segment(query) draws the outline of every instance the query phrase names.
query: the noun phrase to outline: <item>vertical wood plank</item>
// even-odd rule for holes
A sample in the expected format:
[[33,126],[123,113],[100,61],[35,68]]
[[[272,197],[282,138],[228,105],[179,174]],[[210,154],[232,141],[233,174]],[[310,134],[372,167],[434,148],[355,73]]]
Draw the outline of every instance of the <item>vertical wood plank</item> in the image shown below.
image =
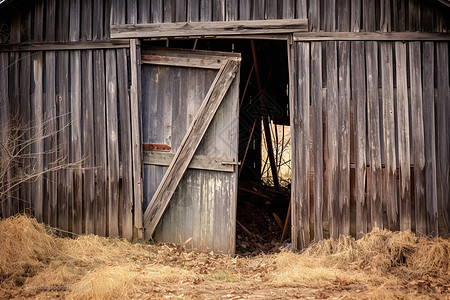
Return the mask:
[[313,32],[316,32],[320,30],[320,1],[310,1],[309,6],[308,22],[309,26],[309,30]]
[[[58,148],[57,143],[57,123],[56,100],[56,94],[55,85],[56,81],[55,68],[55,52],[51,51],[45,52],[45,90],[46,90],[44,102],[44,118],[46,134],[50,134],[44,143],[44,150],[46,154],[45,164],[45,168],[50,168],[57,158],[57,152]],[[48,219],[47,221],[51,226],[56,227],[58,223],[57,198],[57,171],[46,173],[45,178],[45,198],[47,198],[47,206],[44,208],[48,210]]]
[[310,130],[309,125],[310,81],[310,47],[309,43],[297,43],[296,48],[296,67],[298,71],[298,81],[295,87],[298,91],[297,93],[298,97],[294,101],[291,111],[293,115],[293,135],[295,135],[295,145],[293,149],[292,162],[293,169],[296,170],[292,183],[292,241],[295,248],[302,249],[308,247],[310,240],[310,232],[309,215],[310,211],[309,186],[310,155],[309,150],[309,136]]
[[185,22],[187,17],[187,5],[186,0],[178,0],[177,2],[176,0],[175,11],[175,22]]
[[368,161],[370,165],[368,175],[370,210],[370,229],[377,227],[379,228],[383,228],[382,198],[382,180],[381,157],[380,123],[380,119],[379,115],[380,111],[378,93],[378,57],[377,42],[366,42],[366,53],[367,103],[368,135],[369,157]]
[[[29,140],[31,136],[31,106],[30,102],[31,64],[31,52],[24,52],[20,54],[19,83],[19,120],[21,125],[24,130],[24,139]],[[34,198],[32,197],[31,182],[27,182],[20,186],[21,192],[20,190],[19,206],[20,212],[30,211],[30,205],[34,208]],[[30,173],[32,172],[31,167],[31,163],[32,159],[28,159],[20,171]],[[25,156],[31,154],[31,150],[29,146],[25,147],[23,152]]]
[[282,5],[281,6],[281,17],[279,18],[286,19],[294,19],[296,11],[295,2],[294,0],[281,0]]
[[327,166],[329,179],[328,186],[328,203],[329,225],[330,237],[334,239],[338,238],[339,234],[339,187],[338,182],[339,178],[338,169],[338,149],[339,145],[338,134],[339,127],[338,108],[338,83],[337,54],[337,42],[331,41],[326,43],[326,54],[327,90],[326,98],[327,134],[328,163]]
[[[9,66],[8,53],[3,51],[0,55],[0,143],[4,144],[7,142],[9,133],[9,115],[10,107],[9,109],[8,84],[8,64]],[[3,180],[2,185],[4,188],[1,192],[3,197],[0,197],[1,205],[1,214],[3,218],[8,218],[11,214],[11,193],[7,192],[10,186],[9,183],[11,175],[9,169],[2,174],[1,180]],[[4,157],[7,155],[3,147],[0,151],[1,156]]]
[[101,0],[92,0],[93,2],[93,20],[92,31],[93,29],[92,35],[92,39],[95,40],[102,40],[103,34],[103,1]]
[[138,6],[139,5],[138,9],[139,13],[138,23],[149,23],[150,19],[150,6],[151,1],[147,0],[139,0]]
[[408,26],[410,32],[419,31],[421,26],[421,15],[420,2],[416,0],[409,0],[408,11]]
[[267,0],[252,0],[251,5],[251,19],[254,20],[264,20],[264,15],[265,1]]
[[[60,51],[57,56],[58,62],[58,86],[59,88],[57,98],[58,128],[58,137],[59,151],[58,158],[61,163],[67,165],[69,161],[69,142],[70,132],[69,128],[70,124],[69,119],[69,111],[70,107],[69,102],[69,84],[68,80],[69,62],[69,53],[66,51]],[[58,228],[65,230],[69,230],[69,186],[70,188],[69,174],[70,170],[63,169],[58,172]]]
[[296,5],[295,18],[300,19],[307,19],[308,17],[307,0],[297,0],[296,3]]
[[411,210],[410,187],[410,145],[408,102],[407,79],[406,44],[400,42],[396,42],[395,45],[396,60],[397,92],[397,142],[398,146],[399,172],[399,176],[400,180],[399,185],[399,194],[400,230],[411,230]]
[[225,19],[225,11],[226,13],[225,6],[225,0],[213,0],[213,21],[224,21]]
[[[338,71],[339,97],[338,113],[339,155],[339,187],[339,234],[346,235],[350,235],[350,90],[350,42],[338,42],[338,63],[339,67]],[[343,20],[348,22],[348,18]]]
[[435,114],[435,108],[434,77],[434,42],[424,42],[423,45],[422,58],[423,90],[423,108],[425,157],[425,196],[427,216],[427,234],[434,236],[438,236],[438,215],[437,192],[436,167],[436,145]]
[[134,204],[134,224],[137,238],[142,239],[143,237],[143,218],[142,201],[141,156],[140,133],[139,129],[140,127],[139,116],[138,81],[137,49],[136,40],[132,39],[130,42],[130,61],[131,75],[130,98],[131,129],[132,154],[133,160],[133,182]]
[[314,117],[312,121],[313,131],[313,137],[314,141],[313,145],[314,157],[314,213],[314,240],[318,241],[323,239],[323,170],[323,137],[322,114],[322,47],[320,42],[311,42],[311,99],[313,107],[313,115]]
[[[70,143],[70,161],[75,164],[81,161],[82,146],[81,135],[81,119],[82,117],[81,110],[81,55],[80,51],[70,51],[70,87],[71,85],[70,92],[71,130],[70,134],[71,138]],[[82,234],[83,222],[82,173],[80,168],[74,168],[70,173],[72,180],[72,213],[72,231],[78,234]],[[74,42],[79,40],[80,36],[80,0],[70,1],[70,20],[69,41]]]
[[119,234],[119,222],[118,218],[119,214],[119,150],[118,139],[119,135],[118,128],[117,99],[117,79],[116,56],[115,50],[106,50],[105,56],[106,66],[106,104],[107,152],[108,170],[107,168],[108,178],[108,237],[117,237]]
[[57,37],[59,42],[68,42],[69,40],[69,32],[70,2],[67,0],[61,0],[58,4],[58,14]]
[[92,32],[93,12],[92,1],[90,0],[82,0],[81,5],[81,34],[80,38],[82,41],[91,40],[92,40]]
[[371,32],[375,31],[375,0],[362,0],[363,10],[363,31],[367,32]]
[[277,19],[277,1],[266,1],[265,4],[265,19]]
[[250,20],[251,5],[251,1],[249,0],[239,0],[239,20]]
[[[32,135],[35,140],[32,146],[32,152],[35,157],[33,164],[33,172],[39,173],[43,171],[43,151],[44,147],[43,142],[43,104],[43,80],[42,76],[43,72],[43,55],[41,51],[40,53],[33,55],[32,62],[33,86],[33,90],[31,94],[31,123],[34,129]],[[34,214],[38,222],[43,222],[43,176],[39,175],[32,183],[32,197],[34,201]]]
[[[200,5],[199,0],[187,0],[187,21],[190,22],[197,22],[199,21]],[[237,10],[237,6],[236,4],[236,8]]]
[[362,18],[361,9],[361,0],[351,0],[351,4],[350,21],[350,30],[353,32],[359,32],[361,27],[361,16]]
[[127,3],[127,24],[135,24],[137,23],[138,13],[138,5],[137,1],[139,0],[129,0],[125,3]]
[[45,11],[45,18],[46,16],[45,22],[46,26],[45,27],[45,41],[50,42],[51,42],[55,41],[56,25],[56,0],[46,0]]
[[438,169],[438,206],[440,206],[440,214],[442,214],[442,221],[446,226],[448,231],[450,231],[450,173],[449,150],[450,144],[449,140],[450,130],[450,119],[449,115],[450,111],[449,86],[449,65],[448,42],[438,42],[436,45],[436,71],[437,92],[438,96],[436,105],[437,113],[437,143],[438,147],[437,151]]
[[392,27],[393,31],[398,31],[402,32],[406,30],[406,20],[405,22],[406,14],[406,9],[405,0],[397,0],[392,2],[392,9],[393,13],[392,20]]
[[391,30],[391,0],[381,0],[380,3],[380,31],[383,32],[390,32]]
[[356,162],[355,173],[356,205],[356,234],[357,238],[361,238],[362,234],[367,233],[367,207],[365,195],[366,160],[366,92],[365,77],[366,73],[365,68],[365,61],[364,42],[351,42],[351,69],[352,91],[352,97],[355,107],[355,146]]
[[127,54],[125,49],[117,50],[117,59],[118,91],[120,115],[120,132],[121,140],[122,168],[123,172],[122,181],[122,206],[121,208],[123,212],[122,229],[122,233],[123,237],[130,241],[133,239],[133,202],[132,167],[131,134],[130,100],[128,94],[128,79]]
[[385,170],[383,200],[386,205],[388,224],[390,231],[398,230],[398,209],[396,187],[396,164],[395,131],[394,100],[393,73],[392,64],[393,66],[392,45],[390,42],[381,42],[381,65],[382,87],[383,136],[385,163]]
[[410,93],[411,97],[411,128],[413,128],[412,133],[413,156],[415,187],[415,211],[416,233],[427,235],[425,191],[425,180],[424,133],[423,119],[422,102],[422,73],[418,70],[422,70],[421,49],[421,42],[411,42],[409,45],[410,81],[410,85],[411,89]]
[[94,50],[94,67],[93,71],[94,79],[94,107],[95,115],[94,119],[95,137],[95,163],[96,167],[95,171],[96,185],[96,199],[94,207],[95,215],[95,232],[97,235],[106,236],[107,230],[106,218],[107,208],[107,204],[106,200],[108,196],[106,189],[107,154],[106,151],[106,122],[105,118],[106,113],[105,108],[105,86],[105,63],[103,50]]
[[175,12],[175,8],[176,2],[174,1],[169,0],[167,1],[163,1],[163,17],[164,23],[169,23],[174,21],[175,15],[174,17]]
[[33,41],[38,42],[42,42],[44,37],[44,32],[43,28],[44,22],[44,1],[37,1],[34,5],[34,14],[33,35]]
[[336,28],[335,11],[336,13],[336,0],[330,0],[323,6],[324,12],[324,27],[326,31],[334,32]]
[[81,80],[83,88],[82,89],[82,100],[83,116],[82,120],[83,136],[83,164],[85,168],[84,173],[84,182],[83,197],[85,225],[85,233],[90,234],[95,233],[95,213],[94,209],[95,201],[95,185],[94,160],[95,156],[94,149],[94,94],[93,57],[93,53],[90,49],[81,53],[82,72],[82,76]]
[[153,0],[155,1],[151,1],[151,22],[154,23],[162,23],[163,21],[163,5],[162,0]]

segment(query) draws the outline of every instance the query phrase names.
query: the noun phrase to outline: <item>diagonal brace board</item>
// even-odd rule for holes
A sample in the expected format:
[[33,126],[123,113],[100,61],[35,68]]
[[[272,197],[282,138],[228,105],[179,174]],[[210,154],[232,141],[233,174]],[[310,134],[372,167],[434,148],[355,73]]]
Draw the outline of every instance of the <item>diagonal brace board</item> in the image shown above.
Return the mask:
[[178,185],[190,163],[205,133],[228,90],[236,75],[239,69],[239,63],[240,59],[234,60],[227,60],[219,71],[200,108],[194,120],[186,134],[168,169],[156,191],[149,205],[144,214],[145,240],[150,239],[168,204]]

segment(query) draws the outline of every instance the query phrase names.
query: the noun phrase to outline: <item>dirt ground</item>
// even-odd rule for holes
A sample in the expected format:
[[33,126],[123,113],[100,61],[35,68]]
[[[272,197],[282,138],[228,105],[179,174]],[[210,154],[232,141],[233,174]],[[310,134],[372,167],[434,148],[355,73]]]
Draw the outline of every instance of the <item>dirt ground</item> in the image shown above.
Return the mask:
[[0,299],[22,298],[45,299],[269,299],[450,299],[450,281],[449,268],[450,240],[440,238],[419,238],[410,233],[395,233],[376,229],[358,241],[348,237],[342,237],[337,241],[326,240],[315,244],[301,253],[283,251],[276,254],[247,257],[234,257],[213,253],[203,253],[186,250],[182,245],[133,243],[117,239],[108,239],[95,236],[81,236],[75,239],[57,237],[45,227],[29,217],[20,216],[0,221]]

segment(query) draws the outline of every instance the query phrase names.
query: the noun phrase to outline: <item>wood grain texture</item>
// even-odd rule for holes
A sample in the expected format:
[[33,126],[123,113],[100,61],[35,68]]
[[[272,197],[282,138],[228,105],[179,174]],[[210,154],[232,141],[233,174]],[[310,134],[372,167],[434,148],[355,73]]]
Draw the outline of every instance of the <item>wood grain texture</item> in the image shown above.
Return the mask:
[[[8,87],[8,66],[9,64],[8,53],[0,53],[0,129],[0,141],[3,145],[8,139],[9,129],[9,114],[10,110],[9,106]],[[9,181],[10,183],[11,175],[10,170],[6,170],[5,174],[2,171],[2,176],[1,180],[3,180],[2,185],[5,188],[1,191],[3,196],[0,198],[1,204],[1,213],[3,218],[8,218],[11,214],[11,201],[10,197],[11,193],[7,192],[10,186]],[[7,154],[5,149],[3,147],[0,151],[1,156],[5,158]]]
[[412,162],[414,165],[414,171],[415,203],[415,223],[416,233],[427,235],[426,207],[425,196],[425,161],[423,113],[422,84],[422,73],[418,70],[422,69],[421,42],[411,42],[409,46],[410,83],[411,126],[411,140],[413,147],[413,157]]
[[356,234],[357,238],[361,237],[363,233],[367,233],[367,224],[368,216],[366,199],[365,194],[366,180],[366,163],[367,159],[366,154],[366,146],[367,142],[366,137],[367,120],[366,115],[366,89],[365,80],[366,76],[365,63],[365,55],[364,42],[351,42],[351,71],[352,97],[355,107],[355,152],[356,156],[355,169],[356,208]]
[[450,40],[450,33],[439,33],[417,32],[307,32],[294,32],[294,41],[418,41],[416,40],[425,41],[446,41]]
[[307,19],[297,19],[295,20],[269,20],[247,21],[229,21],[223,22],[219,21],[213,22],[197,22],[183,23],[185,22],[166,24],[133,24],[111,25],[111,38],[136,38],[190,36],[211,36],[230,35],[253,34],[278,33],[305,31],[307,30]]
[[[338,113],[338,130],[339,148],[338,159],[339,163],[338,167],[339,177],[339,234],[344,235],[350,235],[350,99],[351,95],[350,82],[350,42],[338,42]],[[340,23],[337,27],[341,27]]]
[[436,170],[436,139],[435,116],[436,118],[435,107],[434,78],[434,42],[423,42],[422,60],[422,64],[423,106],[424,143],[425,145],[424,153],[425,157],[425,191],[427,219],[427,233],[433,236],[437,236],[439,232],[438,229],[438,208]]
[[313,43],[311,45],[311,100],[313,108],[313,120],[311,120],[311,124],[313,127],[313,136],[314,166],[314,240],[318,241],[323,239],[323,208],[324,204],[323,193],[323,136],[322,113],[323,107],[322,98],[322,47],[321,43]]
[[174,159],[164,177],[144,215],[144,222],[146,229],[145,235],[147,239],[151,237],[158,223],[174,192],[192,157],[224,96],[236,74],[238,69],[239,63],[235,61],[230,60],[219,73],[217,79],[217,83],[212,86],[201,107],[196,117],[181,144]]
[[400,230],[411,230],[411,212],[410,177],[410,144],[409,121],[408,99],[407,84],[407,71],[406,46],[407,45],[396,41],[395,46],[396,61],[397,105],[397,140],[398,148],[399,170],[399,201],[400,223]]
[[393,54],[392,43],[384,42],[380,44],[381,54],[381,68],[382,102],[383,138],[383,143],[385,167],[385,173],[383,185],[384,192],[383,195],[383,202],[385,203],[388,222],[388,228],[393,231],[398,230],[398,204],[396,184],[396,165],[397,167],[396,156],[395,129],[394,92],[393,61]]
[[369,230],[376,227],[383,228],[382,195],[382,180],[381,155],[380,112],[380,108],[378,94],[378,57],[377,42],[366,42],[366,75],[367,97],[368,143],[368,162],[370,166],[368,170],[368,188],[370,211],[370,221]]
[[337,48],[337,42],[326,42],[326,49],[327,57],[326,62],[327,82],[326,106],[327,128],[327,139],[328,161],[327,167],[329,179],[328,186],[328,212],[330,232],[330,237],[334,239],[338,238],[339,234],[339,184],[338,162],[339,144],[339,124],[338,111],[339,107],[338,102],[338,89]]
[[438,168],[437,172],[438,184],[438,204],[440,207],[440,214],[442,215],[443,227],[450,232],[450,181],[449,150],[450,144],[449,140],[450,130],[450,120],[449,116],[450,110],[449,97],[450,99],[449,82],[449,66],[448,43],[436,43],[436,71],[437,93],[438,95],[436,103],[437,113],[436,112],[437,122],[437,144]]

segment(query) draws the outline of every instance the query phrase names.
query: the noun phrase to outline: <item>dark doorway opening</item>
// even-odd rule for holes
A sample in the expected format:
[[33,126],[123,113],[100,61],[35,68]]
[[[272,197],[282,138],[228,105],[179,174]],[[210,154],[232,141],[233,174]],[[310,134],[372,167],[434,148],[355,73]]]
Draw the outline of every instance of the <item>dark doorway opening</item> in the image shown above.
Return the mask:
[[212,39],[173,39],[169,40],[145,41],[143,46],[151,46],[241,53],[242,58],[240,71],[239,112],[239,160],[241,164],[239,168],[236,226],[236,254],[244,256],[255,255],[280,251],[284,247],[289,246],[291,221],[289,217],[290,183],[291,178],[290,165],[291,160],[290,149],[291,143],[289,121],[289,76],[288,67],[287,44],[286,40]]

